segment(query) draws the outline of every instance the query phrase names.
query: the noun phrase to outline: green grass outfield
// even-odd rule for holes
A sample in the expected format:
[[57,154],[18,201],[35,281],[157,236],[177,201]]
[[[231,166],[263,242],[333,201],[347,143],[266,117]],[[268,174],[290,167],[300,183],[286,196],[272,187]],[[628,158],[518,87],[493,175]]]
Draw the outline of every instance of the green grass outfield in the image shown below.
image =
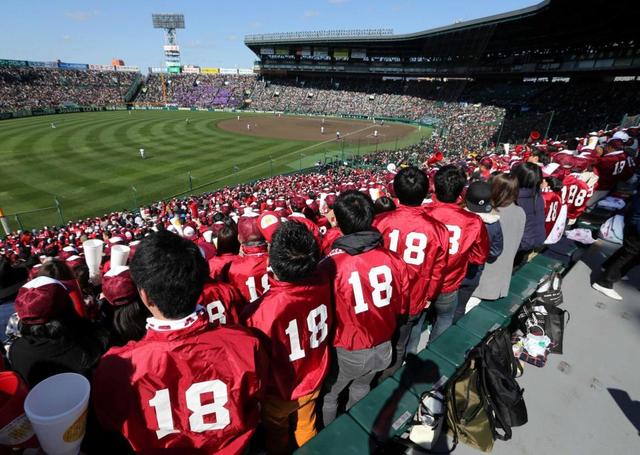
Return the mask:
[[[0,207],[9,215],[53,206],[55,197],[61,203],[65,220],[74,220],[115,210],[129,209],[190,190],[188,174],[191,173],[194,193],[206,192],[225,185],[248,181],[273,174],[284,173],[311,166],[319,159],[343,156],[339,144],[250,137],[221,130],[216,127],[216,121],[234,117],[238,114],[188,111],[141,111],[123,111],[69,114],[34,117],[0,121]],[[37,227],[48,224],[58,224],[60,219],[55,208],[38,212],[18,215],[24,227]],[[414,143],[431,132],[424,127],[396,143],[380,144],[380,149],[400,147]],[[345,144],[345,158],[358,152],[355,145]],[[360,145],[359,153],[375,150],[375,145]],[[147,159],[141,160],[137,150],[144,147]],[[13,229],[18,228],[15,216],[8,216]],[[57,125],[55,129],[50,128],[51,121]]]

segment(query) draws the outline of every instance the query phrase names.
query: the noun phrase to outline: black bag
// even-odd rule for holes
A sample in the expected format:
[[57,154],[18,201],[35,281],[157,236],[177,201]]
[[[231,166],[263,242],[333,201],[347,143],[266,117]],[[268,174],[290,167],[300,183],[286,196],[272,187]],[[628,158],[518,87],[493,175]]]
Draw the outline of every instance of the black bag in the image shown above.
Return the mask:
[[555,306],[561,305],[563,302],[563,294],[561,289],[562,285],[562,276],[557,272],[553,272],[550,276],[545,279],[539,286],[536,292],[536,299],[547,304]]
[[[563,346],[564,330],[566,323],[570,320],[570,316],[569,312],[558,307],[540,300],[536,297],[534,300],[523,305],[522,310],[518,315],[519,324],[521,329],[524,333],[528,333],[530,327],[535,326],[540,326],[551,341],[550,352],[561,354],[563,353]],[[565,322],[565,314],[568,318]]]
[[499,330],[493,334],[481,348],[483,358],[482,383],[489,406],[489,411],[495,423],[494,432],[495,437],[502,440],[509,440],[512,435],[511,428],[523,425],[529,420],[526,407],[523,397],[524,390],[520,388],[515,378],[523,372],[520,364],[513,354],[511,338],[505,330]]

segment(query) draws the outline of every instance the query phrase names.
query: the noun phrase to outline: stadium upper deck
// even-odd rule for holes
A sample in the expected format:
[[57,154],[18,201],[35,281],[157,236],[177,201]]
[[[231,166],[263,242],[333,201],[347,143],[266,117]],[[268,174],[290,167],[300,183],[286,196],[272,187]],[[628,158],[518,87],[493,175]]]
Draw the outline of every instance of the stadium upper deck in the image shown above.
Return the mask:
[[259,58],[260,70],[266,74],[290,74],[317,73],[376,75],[407,77],[473,77],[477,76],[508,77],[591,74],[596,75],[640,75],[640,49],[638,45],[637,17],[640,7],[637,1],[622,0],[615,3],[615,7],[603,0],[595,0],[587,3],[579,0],[546,0],[538,4],[507,13],[410,34],[394,34],[389,30],[366,30],[263,34],[245,36],[245,43]]

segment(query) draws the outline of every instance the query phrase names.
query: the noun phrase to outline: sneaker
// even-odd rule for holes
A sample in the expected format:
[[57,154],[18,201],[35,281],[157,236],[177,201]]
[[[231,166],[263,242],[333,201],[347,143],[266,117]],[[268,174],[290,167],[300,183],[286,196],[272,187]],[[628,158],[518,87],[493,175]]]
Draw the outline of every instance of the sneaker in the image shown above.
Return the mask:
[[623,297],[619,294],[612,288],[607,288],[598,284],[599,283],[592,283],[592,288],[611,298],[615,300],[619,300],[619,301],[623,300]]

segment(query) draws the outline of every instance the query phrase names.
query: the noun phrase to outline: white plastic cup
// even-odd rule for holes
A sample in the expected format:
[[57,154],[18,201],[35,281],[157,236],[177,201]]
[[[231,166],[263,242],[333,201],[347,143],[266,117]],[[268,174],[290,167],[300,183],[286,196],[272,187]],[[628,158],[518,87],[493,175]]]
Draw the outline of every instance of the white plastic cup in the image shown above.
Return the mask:
[[111,255],[110,258],[110,269],[119,266],[126,266],[127,262],[130,252],[130,247],[125,245],[113,245],[110,250]]
[[84,376],[74,373],[62,373],[48,378],[38,384],[30,391],[25,400],[24,405],[25,414],[30,421],[43,451],[50,455],[76,455],[80,450],[80,446],[86,430],[87,411],[90,392],[90,383]]
[[104,246],[104,241],[97,239],[91,239],[83,242],[83,247],[85,259],[90,272],[90,276],[94,276],[98,275],[100,271],[100,267],[102,259]]

